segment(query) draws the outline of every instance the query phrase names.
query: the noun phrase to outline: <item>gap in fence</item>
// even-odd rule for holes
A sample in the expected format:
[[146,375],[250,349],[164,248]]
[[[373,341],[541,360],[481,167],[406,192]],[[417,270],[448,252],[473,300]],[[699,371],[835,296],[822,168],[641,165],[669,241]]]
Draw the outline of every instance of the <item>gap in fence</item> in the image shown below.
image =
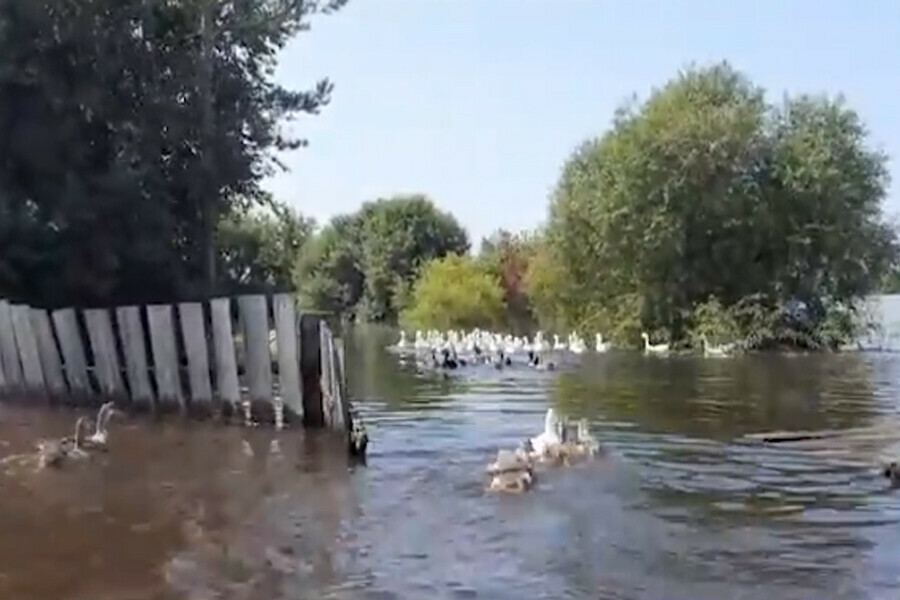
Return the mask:
[[33,403],[45,399],[54,404],[93,406],[111,400],[130,411],[164,413],[178,412],[204,419],[218,412],[227,418],[243,418],[243,405],[248,402],[255,422],[274,424],[276,402],[283,403],[284,423],[340,429],[349,427],[350,412],[347,398],[342,340],[336,338],[322,314],[297,312],[291,294],[256,294],[194,302],[85,309],[64,308],[51,311],[0,300],[0,399]]

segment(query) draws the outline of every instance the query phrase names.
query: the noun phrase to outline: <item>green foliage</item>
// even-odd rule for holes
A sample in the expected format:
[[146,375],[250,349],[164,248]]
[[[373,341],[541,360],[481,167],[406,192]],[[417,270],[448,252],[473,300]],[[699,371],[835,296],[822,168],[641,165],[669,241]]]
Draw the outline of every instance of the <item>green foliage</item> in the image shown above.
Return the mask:
[[478,259],[483,268],[499,281],[504,293],[504,301],[506,308],[506,319],[508,328],[515,333],[524,333],[533,329],[536,323],[529,297],[526,290],[526,275],[537,249],[537,237],[526,232],[515,234],[500,229],[490,237],[483,240]]
[[338,217],[297,261],[294,280],[301,293],[301,302],[309,306],[337,312],[356,311],[368,320],[394,322],[403,304],[408,301],[409,291],[425,262],[451,254],[466,252],[469,246],[467,234],[452,215],[441,211],[423,195],[412,195],[367,202],[357,213]]
[[433,260],[426,265],[420,278],[413,288],[411,306],[402,314],[401,321],[404,327],[411,329],[431,329],[446,330],[452,328],[470,329],[475,327],[492,328],[499,326],[504,318],[503,291],[497,278],[489,273],[475,260],[466,256],[452,254],[440,259]]
[[230,214],[236,205],[259,202],[261,179],[278,166],[272,150],[301,147],[305,142],[284,136],[279,124],[292,116],[317,113],[329,100],[332,85],[325,79],[308,91],[291,91],[272,82],[276,55],[293,35],[308,28],[311,14],[337,9],[344,1],[319,2],[304,0],[227,1],[221,0],[62,0],[51,2],[4,0],[0,5],[0,179],[0,295],[39,305],[100,304],[170,300],[208,293],[216,265],[215,231],[221,216]]
[[344,314],[353,310],[362,296],[365,278],[358,261],[359,248],[355,224],[351,217],[337,217],[303,247],[293,270],[294,289],[299,292],[299,305],[304,308],[322,310],[338,314]]
[[[665,331],[672,340],[682,340],[708,316],[711,309],[696,310],[713,296],[727,310],[740,306],[741,315],[735,315],[743,337],[777,322],[770,332],[813,330],[827,321],[830,311],[846,311],[878,286],[897,255],[895,232],[880,219],[887,178],[884,156],[867,148],[865,131],[857,115],[839,100],[803,96],[775,106],[766,105],[762,91],[725,63],[709,68],[688,70],[654,93],[643,104],[619,111],[610,132],[579,147],[566,163],[552,199],[544,255],[533,278],[539,317],[567,327],[590,327],[604,332],[621,344],[638,344],[637,330]],[[791,302],[803,303],[808,317],[803,325],[783,316]]]
[[218,233],[220,289],[231,294],[246,293],[268,293],[292,289],[292,271],[298,254],[312,233],[314,222],[305,218],[288,206],[274,201],[269,203],[269,211],[236,211],[228,215],[220,221]]
[[694,308],[691,319],[692,327],[690,333],[691,345],[697,348],[701,347],[700,338],[705,336],[710,344],[725,344],[734,342],[740,335],[740,327],[733,312],[722,305],[716,297],[710,297],[707,301],[697,304]]

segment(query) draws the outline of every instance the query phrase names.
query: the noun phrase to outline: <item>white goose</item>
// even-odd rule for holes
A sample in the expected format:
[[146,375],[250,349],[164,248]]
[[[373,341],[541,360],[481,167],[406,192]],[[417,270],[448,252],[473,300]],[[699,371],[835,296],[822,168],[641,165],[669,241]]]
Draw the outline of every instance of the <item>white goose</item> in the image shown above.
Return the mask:
[[94,432],[84,440],[84,447],[90,449],[107,449],[108,437],[107,425],[111,417],[116,413],[113,402],[106,402],[100,408],[97,415],[96,423]]
[[595,337],[595,351],[599,353],[606,352],[609,348],[609,343],[604,341],[601,333],[597,333]]
[[401,330],[400,334],[400,338],[396,345],[397,349],[405,349],[408,347],[409,343],[406,337],[406,332]]
[[559,433],[559,429],[560,422],[553,408],[548,408],[545,418],[545,427],[543,432],[539,435],[530,439],[531,447],[532,452],[538,456],[543,456],[547,453],[549,449],[561,443],[561,437]]
[[651,344],[649,340],[649,335],[645,331],[641,335],[644,342],[644,354],[666,354],[669,352],[670,346],[669,344]]
[[718,345],[711,345],[709,344],[705,335],[701,335],[701,342],[704,356],[711,357],[724,357],[729,355],[734,351],[735,344],[733,343]]

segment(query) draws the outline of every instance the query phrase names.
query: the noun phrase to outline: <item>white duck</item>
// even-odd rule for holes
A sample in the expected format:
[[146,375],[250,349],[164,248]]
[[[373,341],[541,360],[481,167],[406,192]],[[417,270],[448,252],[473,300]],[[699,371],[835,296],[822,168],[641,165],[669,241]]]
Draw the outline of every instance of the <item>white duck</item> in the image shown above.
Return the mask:
[[561,443],[560,428],[560,421],[553,408],[548,408],[545,418],[545,427],[543,432],[539,435],[530,439],[531,447],[533,453],[538,456],[544,456],[552,447],[557,446]]
[[597,333],[595,337],[595,351],[599,353],[606,352],[609,348],[609,343],[604,341],[601,333]]
[[649,335],[645,331],[641,335],[644,342],[644,354],[664,354],[668,353],[670,348],[669,344],[651,344],[649,340]]

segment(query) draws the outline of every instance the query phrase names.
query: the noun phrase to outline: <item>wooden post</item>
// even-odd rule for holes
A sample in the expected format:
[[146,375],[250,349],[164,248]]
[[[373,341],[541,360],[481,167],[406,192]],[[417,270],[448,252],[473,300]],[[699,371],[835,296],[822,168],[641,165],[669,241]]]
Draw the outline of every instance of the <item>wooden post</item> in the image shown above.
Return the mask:
[[31,309],[30,314],[31,323],[36,337],[43,373],[49,394],[55,399],[63,398],[68,392],[62,369],[62,364],[57,344],[55,340],[49,315],[47,311],[42,309]]
[[87,373],[87,368],[84,350],[75,312],[72,308],[54,310],[51,316],[62,353],[64,371],[71,395],[75,401],[84,401],[90,396],[92,391]]
[[220,400],[230,404],[234,407],[240,402],[240,393],[231,323],[231,306],[229,298],[218,298],[210,301],[210,305],[212,320],[214,353],[216,365],[217,390]]
[[118,399],[125,396],[125,389],[123,384],[109,310],[105,309],[90,309],[84,311],[84,315],[93,356],[95,370],[101,394],[109,399]]
[[203,306],[199,303],[180,303],[179,310],[182,338],[187,356],[192,409],[198,409],[205,413],[209,412],[211,408],[212,394],[210,379],[209,359],[204,322]]
[[137,406],[148,408],[153,404],[153,395],[149,377],[144,329],[141,321],[140,308],[136,306],[125,306],[116,308],[116,317],[125,359],[127,376],[130,389],[132,402]]
[[238,297],[238,303],[243,331],[246,350],[246,370],[251,401],[255,402],[260,401],[271,402],[272,396],[272,385],[271,358],[269,346],[269,329],[267,305],[267,298],[263,295],[246,295]]
[[0,356],[2,360],[7,387],[17,392],[21,392],[24,386],[24,377],[14,334],[11,309],[7,300],[0,300]]
[[279,392],[286,406],[296,415],[302,415],[303,405],[298,347],[299,338],[296,315],[293,299],[290,294],[276,294],[273,298],[273,305],[277,337],[278,373]]
[[182,412],[186,412],[186,406],[180,383],[178,359],[172,314],[172,307],[168,305],[151,305],[147,307],[148,327],[150,331],[151,345],[154,367],[154,374],[160,403],[177,403]]
[[46,390],[44,380],[36,338],[31,325],[30,314],[30,307],[23,305],[11,305],[11,315],[14,335],[20,359],[26,390],[31,394],[44,394]]
[[308,427],[322,427],[324,423],[324,416],[322,406],[321,371],[322,367],[320,345],[320,316],[309,314],[302,314],[300,318],[301,353],[301,375],[303,391],[303,424]]

